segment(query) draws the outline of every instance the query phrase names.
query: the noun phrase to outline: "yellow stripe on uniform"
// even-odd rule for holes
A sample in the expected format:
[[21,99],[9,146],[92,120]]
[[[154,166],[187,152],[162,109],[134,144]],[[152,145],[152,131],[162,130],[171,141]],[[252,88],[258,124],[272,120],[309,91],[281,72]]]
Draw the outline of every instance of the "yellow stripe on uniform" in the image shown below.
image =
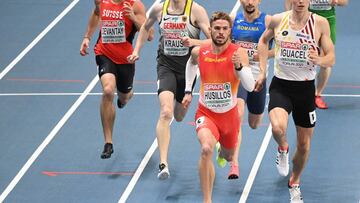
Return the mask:
[[190,17],[192,2],[192,0],[187,0],[186,6],[185,9],[185,15],[189,17]]
[[165,0],[164,4],[163,5],[163,9],[162,14],[163,16],[167,14],[167,10],[170,3],[170,0]]
[[280,31],[281,31],[288,28],[289,26],[289,19],[290,11],[288,11],[284,16],[281,21],[280,26]]

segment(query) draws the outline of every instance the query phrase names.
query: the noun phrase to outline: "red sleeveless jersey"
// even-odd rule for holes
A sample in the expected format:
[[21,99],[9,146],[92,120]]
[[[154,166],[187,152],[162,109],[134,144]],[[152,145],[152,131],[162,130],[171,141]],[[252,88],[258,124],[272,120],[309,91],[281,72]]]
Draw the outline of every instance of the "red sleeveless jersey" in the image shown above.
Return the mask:
[[124,2],[129,2],[132,7],[136,0],[125,0],[118,3],[114,3],[110,0],[101,0],[100,5],[100,30],[99,37],[95,46],[94,50],[96,55],[104,55],[111,59],[114,63],[119,64],[128,64],[127,56],[131,55],[133,50],[132,43],[135,34],[137,30],[134,24],[125,14],[123,10],[124,6]]
[[213,112],[219,113],[223,113],[228,111],[235,107],[237,103],[237,93],[240,80],[236,77],[234,69],[234,65],[231,59],[234,53],[238,48],[238,46],[231,43],[222,53],[218,54],[213,54],[211,44],[209,45],[201,46],[199,52],[199,67],[201,79],[200,88],[199,95],[200,93],[199,101],[203,106],[207,108]]

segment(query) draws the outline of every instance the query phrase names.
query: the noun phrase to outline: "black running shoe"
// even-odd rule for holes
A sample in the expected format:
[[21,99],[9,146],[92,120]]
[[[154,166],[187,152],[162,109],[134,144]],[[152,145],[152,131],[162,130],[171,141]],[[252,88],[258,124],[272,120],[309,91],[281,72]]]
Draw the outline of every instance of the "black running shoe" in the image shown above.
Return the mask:
[[121,103],[120,99],[117,99],[117,105],[119,109],[125,108],[124,107],[126,104]]
[[101,155],[101,159],[106,159],[110,158],[112,153],[113,153],[113,145],[111,143],[107,143],[104,145],[104,149]]

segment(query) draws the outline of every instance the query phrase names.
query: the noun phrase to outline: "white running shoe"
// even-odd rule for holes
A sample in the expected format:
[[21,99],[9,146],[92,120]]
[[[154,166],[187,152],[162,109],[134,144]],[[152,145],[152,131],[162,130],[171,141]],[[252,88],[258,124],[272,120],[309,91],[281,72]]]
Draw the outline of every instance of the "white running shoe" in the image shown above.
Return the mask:
[[282,151],[278,150],[277,153],[276,162],[276,166],[278,171],[281,176],[287,176],[289,172],[289,155],[288,151]]
[[157,176],[159,180],[165,180],[170,177],[169,169],[168,169],[167,165],[164,164],[164,163],[160,163],[162,164],[159,164],[159,171]]
[[290,199],[290,203],[304,203],[301,193],[300,188],[301,187],[297,184],[292,185],[291,187],[289,186]]

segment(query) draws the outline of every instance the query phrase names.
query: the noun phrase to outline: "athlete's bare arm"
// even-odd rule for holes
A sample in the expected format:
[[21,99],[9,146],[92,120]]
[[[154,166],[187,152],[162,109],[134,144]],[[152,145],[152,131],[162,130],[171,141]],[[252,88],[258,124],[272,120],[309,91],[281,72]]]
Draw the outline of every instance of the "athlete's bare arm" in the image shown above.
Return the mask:
[[189,57],[188,61],[186,65],[185,76],[186,85],[185,83],[185,89],[186,95],[185,93],[184,97],[182,101],[182,104],[184,108],[188,108],[192,100],[192,94],[187,92],[191,92],[194,80],[197,74],[198,64],[198,59],[200,46],[197,46],[192,49],[190,59]]
[[[270,24],[272,16],[268,15],[266,15],[265,20],[265,25],[267,28]],[[275,53],[274,49],[270,49],[268,52],[268,58],[273,58],[274,57],[274,53]]]
[[99,24],[100,18],[100,10],[99,6],[100,4],[100,0],[94,0],[95,6],[95,7],[91,14],[88,22],[87,29],[84,35],[83,40],[80,47],[80,55],[84,56],[88,54],[87,48],[88,49],[91,38],[96,29]]
[[279,13],[281,14],[277,14],[272,17],[271,18],[269,24],[259,40],[258,47],[260,74],[257,81],[256,82],[255,87],[255,91],[260,91],[264,85],[262,84],[265,80],[266,76],[267,62],[269,55],[269,46],[269,42],[274,36],[275,28],[278,28],[277,27],[281,21],[283,14],[284,13]]
[[348,4],[348,0],[332,0],[331,3],[332,6],[346,6]]
[[335,55],[334,46],[332,41],[330,37],[330,28],[327,20],[326,19],[322,17],[317,15],[316,18],[316,38],[320,47],[323,50],[324,54],[323,56],[319,56],[317,50],[310,50],[309,53],[309,59],[315,64],[320,66],[321,67],[331,67],[334,65],[335,61]]
[[[270,15],[266,15],[265,20],[265,27],[267,28],[269,25],[271,20],[271,16]],[[274,49],[270,49],[269,51],[268,49],[268,58],[273,58],[274,56]],[[259,61],[259,55],[258,53],[254,53],[253,58],[254,61]]]
[[140,29],[138,37],[136,43],[135,47],[132,54],[127,57],[127,58],[130,63],[134,63],[135,61],[139,59],[139,53],[144,44],[148,37],[151,29],[155,22],[160,20],[161,15],[162,11],[163,3],[158,3],[160,4],[155,5],[151,10],[148,17],[142,25]]
[[124,2],[124,15],[128,17],[135,25],[138,30],[139,30],[141,26],[144,22],[146,18],[145,8],[142,2],[140,1],[135,1],[132,7],[129,2]]
[[211,37],[209,27],[210,27],[209,20],[206,10],[201,6],[195,2],[194,2],[192,6],[191,17],[191,23],[196,26],[200,28],[200,29],[204,34],[207,39],[209,39],[210,40],[206,40],[192,39],[188,37],[184,37],[182,38],[182,42],[184,45],[185,46],[189,47],[198,46],[205,43],[209,43],[211,42],[210,37]]

